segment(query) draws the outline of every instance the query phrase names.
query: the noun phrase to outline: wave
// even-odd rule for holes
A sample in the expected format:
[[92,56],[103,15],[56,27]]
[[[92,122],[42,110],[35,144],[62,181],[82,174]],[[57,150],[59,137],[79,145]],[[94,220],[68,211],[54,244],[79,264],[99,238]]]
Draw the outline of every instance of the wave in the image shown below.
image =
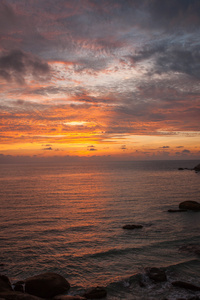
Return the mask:
[[195,280],[195,271],[193,275],[188,272],[184,271],[188,269],[193,269],[198,265],[200,269],[200,263],[198,259],[192,259],[184,262],[173,264],[161,269],[165,271],[167,276],[167,281],[163,282],[155,282],[150,279],[146,273],[144,269],[137,273],[131,276],[122,278],[119,280],[114,281],[110,283],[106,286],[109,295],[109,299],[124,299],[129,300],[146,299],[150,300],[157,299],[166,299],[172,300],[180,298],[187,299],[193,297],[200,297],[200,292],[193,291],[175,287],[172,284],[173,281],[179,280],[190,283],[200,286],[200,284],[197,277]]

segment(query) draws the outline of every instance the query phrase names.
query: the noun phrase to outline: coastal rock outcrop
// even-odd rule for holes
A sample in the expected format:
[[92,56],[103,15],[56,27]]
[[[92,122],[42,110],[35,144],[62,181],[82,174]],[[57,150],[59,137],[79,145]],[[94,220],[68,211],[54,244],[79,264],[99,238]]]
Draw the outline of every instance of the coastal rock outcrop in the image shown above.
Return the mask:
[[167,281],[167,277],[165,271],[159,268],[153,267],[151,268],[146,268],[146,273],[149,278],[156,282],[162,282]]
[[179,209],[183,209],[196,211],[200,211],[200,203],[199,203],[195,201],[183,201],[185,202],[181,202],[179,205]]
[[86,291],[83,296],[88,299],[98,299],[106,297],[107,293],[106,289],[102,287],[94,287],[96,288],[91,288],[87,290]]
[[143,226],[142,225],[128,224],[126,225],[125,225],[121,228],[126,229],[130,230],[143,228]]
[[194,169],[195,171],[200,172],[200,164],[198,164],[198,165],[194,167]]
[[50,273],[45,273],[31,277],[25,280],[25,292],[32,295],[43,298],[51,298],[59,294],[62,294],[66,292],[70,289],[70,285],[66,279],[62,276],[58,274],[49,272]]

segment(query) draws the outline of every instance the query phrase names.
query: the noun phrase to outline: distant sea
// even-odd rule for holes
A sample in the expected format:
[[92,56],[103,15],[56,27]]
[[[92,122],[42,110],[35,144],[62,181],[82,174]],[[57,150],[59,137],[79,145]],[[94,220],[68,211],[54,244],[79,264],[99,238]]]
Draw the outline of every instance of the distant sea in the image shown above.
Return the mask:
[[[70,294],[82,293],[83,289],[93,286],[105,286],[108,292],[107,299],[175,299],[182,298],[187,299],[200,293],[173,287],[170,283],[175,280],[181,280],[200,285],[200,255],[193,250],[200,244],[200,212],[169,213],[167,209],[177,209],[180,202],[187,200],[194,200],[200,202],[200,174],[190,170],[178,171],[179,167],[194,168],[200,161],[127,161],[115,162],[52,164],[0,164],[0,216],[1,220],[0,241],[1,245],[0,260],[0,273],[8,276],[12,282],[19,280],[44,272],[56,272],[64,276],[71,284]],[[168,281],[163,283],[153,283],[145,274],[145,267],[160,267],[165,268]],[[127,230],[121,229],[124,224],[138,224],[143,225],[143,229]],[[141,287],[137,280],[142,280],[145,286]]]

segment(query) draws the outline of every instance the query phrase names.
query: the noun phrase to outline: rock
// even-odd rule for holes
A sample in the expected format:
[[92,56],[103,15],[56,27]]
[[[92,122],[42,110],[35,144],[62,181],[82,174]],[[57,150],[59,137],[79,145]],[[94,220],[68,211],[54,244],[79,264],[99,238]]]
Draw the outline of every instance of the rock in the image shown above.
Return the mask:
[[198,164],[198,165],[194,167],[194,170],[198,172],[200,171],[200,164]]
[[24,289],[22,284],[16,283],[14,286],[14,291],[17,291],[24,292]]
[[178,287],[191,290],[194,291],[200,291],[200,287],[192,284],[190,283],[185,282],[181,281],[176,281],[172,282],[172,285]]
[[182,209],[197,211],[200,211],[200,203],[199,203],[195,201],[183,201],[185,202],[181,202],[179,205],[179,208]]
[[54,273],[42,273],[44,274],[37,275],[29,278],[25,280],[25,292],[32,295],[43,298],[51,298],[59,294],[62,294],[66,292],[70,289],[70,285],[66,279],[62,276],[58,274]]
[[10,281],[8,277],[4,275],[0,275],[0,292],[7,291],[12,291],[12,289]]
[[130,230],[143,228],[143,226],[141,225],[128,224],[126,225],[125,225],[121,228],[126,229]]
[[139,278],[138,283],[141,288],[146,287],[146,286],[142,279],[140,279]]
[[71,295],[59,295],[55,297],[52,299],[57,300],[86,300],[86,298],[78,295],[73,296]]
[[88,299],[98,299],[103,298],[107,296],[107,292],[105,288],[101,287],[94,287],[96,288],[91,288],[87,290],[86,291],[83,296]]
[[172,213],[176,212],[174,213],[179,212],[186,212],[188,210],[184,209],[180,209],[176,210],[177,209],[173,210],[175,209],[169,209],[168,212]]
[[5,291],[0,293],[0,297],[1,297],[6,300],[42,300],[44,299],[35,296],[19,292],[11,291]]
[[162,282],[167,281],[167,277],[166,276],[165,271],[158,268],[152,267],[154,268],[147,268],[146,271],[148,277],[156,282]]
[[19,282],[18,280],[15,284],[14,282],[14,285],[21,284],[21,285],[25,284],[25,281],[21,280]]

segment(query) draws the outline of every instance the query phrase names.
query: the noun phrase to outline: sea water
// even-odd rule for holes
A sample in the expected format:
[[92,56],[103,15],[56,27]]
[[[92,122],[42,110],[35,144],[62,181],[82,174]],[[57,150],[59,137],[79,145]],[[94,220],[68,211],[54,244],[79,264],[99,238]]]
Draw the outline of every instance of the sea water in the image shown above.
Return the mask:
[[[169,213],[167,209],[177,209],[180,202],[187,200],[194,200],[200,202],[200,174],[190,170],[179,171],[178,167],[193,168],[199,161],[153,161],[137,162],[133,161],[117,162],[81,162],[61,164],[0,164],[0,210],[1,223],[0,240],[1,244],[0,263],[0,273],[8,276],[12,282],[24,279],[30,276],[45,272],[56,272],[64,276],[71,284],[70,294],[81,293],[84,289],[93,286],[105,286],[108,292],[107,299],[173,299],[198,295],[199,293],[176,288],[170,284],[175,280],[183,280],[200,286],[200,268],[199,253],[192,250],[200,244],[200,212]],[[166,270],[168,281],[164,283],[153,283],[145,274],[145,267],[160,267]],[[125,230],[121,227],[126,224],[137,224],[142,225],[143,229]],[[138,284],[142,279],[143,285]]]

